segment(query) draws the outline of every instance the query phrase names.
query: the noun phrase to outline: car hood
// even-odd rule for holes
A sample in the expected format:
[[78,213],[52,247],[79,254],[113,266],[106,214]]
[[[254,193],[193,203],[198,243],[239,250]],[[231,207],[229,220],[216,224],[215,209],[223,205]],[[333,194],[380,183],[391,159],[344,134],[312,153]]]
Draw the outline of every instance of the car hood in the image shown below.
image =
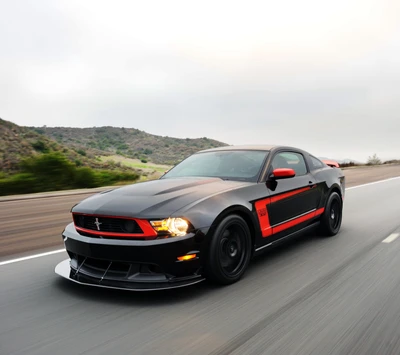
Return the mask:
[[103,192],[88,198],[73,207],[71,212],[113,216],[121,216],[141,218],[166,218],[187,205],[203,199],[223,192],[229,190],[236,189],[249,184],[248,182],[234,181],[228,181],[217,178],[199,178],[180,178],[162,179],[138,183]]

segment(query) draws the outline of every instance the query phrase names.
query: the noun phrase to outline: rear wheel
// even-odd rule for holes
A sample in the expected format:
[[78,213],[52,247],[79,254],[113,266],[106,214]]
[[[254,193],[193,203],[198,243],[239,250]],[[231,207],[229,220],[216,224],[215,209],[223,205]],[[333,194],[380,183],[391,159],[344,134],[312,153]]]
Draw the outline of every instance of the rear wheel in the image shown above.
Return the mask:
[[210,243],[210,250],[206,266],[206,276],[210,279],[220,284],[230,284],[239,280],[246,270],[250,260],[251,254],[251,238],[249,229],[247,224],[239,215],[229,215],[223,219],[217,227]]
[[340,196],[337,192],[332,192],[328,199],[326,205],[325,210],[321,218],[321,221],[319,234],[326,236],[332,236],[336,235],[339,231],[341,226],[342,218],[342,200]]

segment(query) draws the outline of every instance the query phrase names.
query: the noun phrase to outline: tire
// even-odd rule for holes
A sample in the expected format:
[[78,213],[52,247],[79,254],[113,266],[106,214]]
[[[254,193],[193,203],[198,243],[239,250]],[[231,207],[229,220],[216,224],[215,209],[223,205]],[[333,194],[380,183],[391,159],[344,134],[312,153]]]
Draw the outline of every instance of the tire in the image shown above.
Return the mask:
[[244,219],[237,215],[229,215],[222,220],[217,227],[210,243],[210,248],[206,265],[206,277],[210,280],[223,285],[231,284],[237,282],[242,276],[246,270],[250,260],[252,252],[251,247],[252,247],[250,231],[248,226]]
[[336,235],[339,231],[341,226],[342,220],[342,210],[343,206],[341,196],[336,192],[332,192],[328,198],[325,209],[324,213],[322,215],[320,223],[319,234],[323,236],[328,236],[328,237]]

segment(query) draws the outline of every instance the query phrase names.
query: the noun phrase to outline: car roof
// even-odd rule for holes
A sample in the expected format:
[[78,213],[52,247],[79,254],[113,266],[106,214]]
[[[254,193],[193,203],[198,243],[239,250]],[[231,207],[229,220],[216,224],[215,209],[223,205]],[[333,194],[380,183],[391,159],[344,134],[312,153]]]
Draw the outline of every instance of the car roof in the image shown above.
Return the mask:
[[230,146],[225,146],[214,148],[212,148],[200,151],[198,153],[215,151],[238,150],[254,150],[269,151],[281,148],[298,151],[301,151],[301,149],[293,147],[291,147],[280,145],[228,145]]

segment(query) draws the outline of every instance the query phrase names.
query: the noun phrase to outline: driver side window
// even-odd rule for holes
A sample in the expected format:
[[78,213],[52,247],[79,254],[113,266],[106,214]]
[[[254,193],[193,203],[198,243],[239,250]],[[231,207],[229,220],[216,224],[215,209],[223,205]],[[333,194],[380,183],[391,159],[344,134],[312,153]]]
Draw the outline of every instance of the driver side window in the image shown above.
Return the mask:
[[288,168],[292,169],[296,172],[296,176],[306,175],[307,169],[304,158],[301,154],[292,152],[280,152],[273,158],[272,165],[272,169],[283,168]]

